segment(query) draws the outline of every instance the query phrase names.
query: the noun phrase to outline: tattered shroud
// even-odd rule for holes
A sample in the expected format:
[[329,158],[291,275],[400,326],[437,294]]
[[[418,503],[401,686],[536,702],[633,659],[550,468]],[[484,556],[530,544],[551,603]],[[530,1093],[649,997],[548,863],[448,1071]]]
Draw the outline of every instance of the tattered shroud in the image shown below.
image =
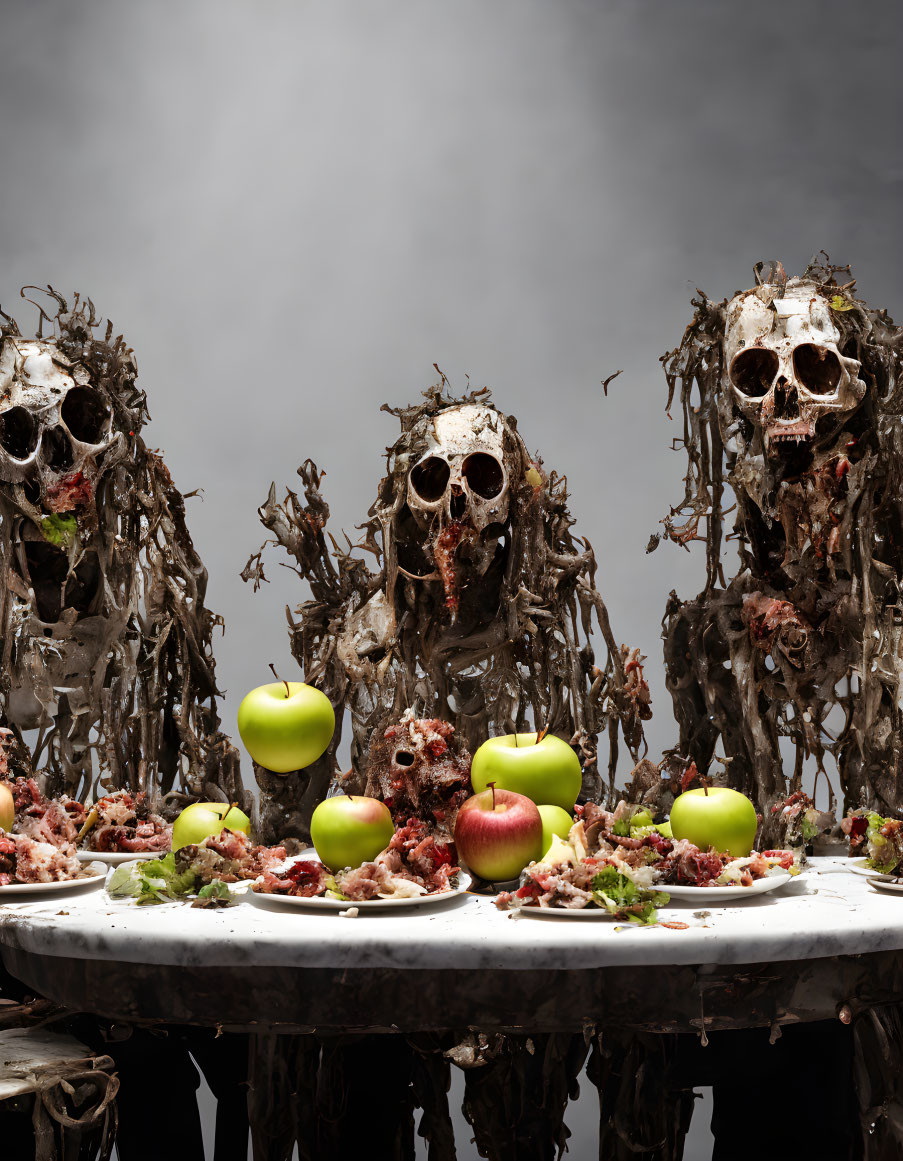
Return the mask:
[[[774,503],[783,470],[777,460],[726,452],[721,439],[725,423],[738,421],[724,384],[723,347],[726,302],[714,303],[698,290],[695,315],[678,348],[662,357],[669,388],[668,408],[678,390],[683,413],[682,445],[689,459],[684,499],[664,521],[667,536],[684,547],[696,539],[707,544],[707,585],[695,600],[683,603],[672,593],[664,621],[667,679],[681,731],[681,747],[704,772],[709,767],[719,737],[728,763],[724,780],[756,799],[774,840],[781,837],[773,824],[773,805],[802,786],[804,762],[811,755],[822,772],[827,754],[835,757],[845,807],[872,806],[888,812],[901,806],[903,750],[900,710],[903,545],[902,333],[883,311],[872,310],[854,296],[852,280],[840,285],[837,276],[850,268],[812,263],[804,274],[830,302],[844,355],[860,360],[868,391],[842,430],[850,435],[845,488],[832,509],[839,525],[836,551],[810,542],[801,549],[787,545]],[[801,613],[792,661],[784,652],[755,647],[741,617],[744,596],[758,594],[788,602]],[[737,503],[733,537],[739,543],[740,573],[725,586],[721,557],[727,489]],[[792,775],[784,776],[778,739],[790,738],[796,754]],[[779,263],[756,269],[761,284],[785,278]],[[843,710],[839,729],[825,723],[836,705]],[[753,489],[765,497],[764,511],[751,499]]]
[[[34,591],[43,578],[31,576],[22,545],[22,529],[29,524],[40,533],[46,514],[38,487],[0,481],[0,610],[4,634],[0,698],[3,720],[18,737],[10,755],[13,773],[42,772],[47,794],[65,793],[81,798],[115,788],[147,789],[153,797],[169,794],[178,801],[198,797],[251,803],[241,786],[238,753],[220,730],[211,637],[221,619],[205,607],[207,574],[188,533],[183,500],[160,456],[147,448],[139,432],[148,417],[145,394],[137,387],[135,355],[108,322],[102,334],[93,303],[76,295],[71,308],[60,294],[47,288],[56,310],[51,316],[41,308],[37,338],[49,338],[67,359],[87,369],[92,386],[112,408],[113,426],[127,438],[127,453],[107,470],[99,463],[89,499],[74,511],[78,526],[62,569],[69,577],[87,553],[95,553],[101,575],[88,609],[64,608],[52,625],[39,617]],[[29,749],[9,700],[11,682],[33,690],[44,709],[36,743]],[[17,324],[4,313],[0,340],[22,337]],[[66,676],[64,689],[48,675],[59,670],[61,655]]]
[[[603,600],[594,583],[596,565],[591,545],[572,536],[565,478],[542,470],[541,461],[529,454],[513,419],[507,418],[514,462],[508,517],[500,534],[501,549],[484,575],[469,573],[457,620],[450,619],[441,582],[409,579],[399,569],[399,546],[424,539],[410,519],[406,501],[409,469],[427,449],[432,420],[444,410],[468,404],[488,405],[486,388],[457,399],[447,396],[445,376],[417,406],[387,410],[399,418],[403,432],[387,453],[387,469],[358,546],[374,554],[380,568],[373,573],[351,547],[328,546],[325,527],[330,512],[320,492],[321,473],[310,459],[299,468],[305,502],[290,490],[280,504],[273,485],[260,518],[292,559],[299,576],[310,584],[312,598],[299,607],[297,620],[288,612],[293,653],[308,681],[322,689],[335,707],[339,724],[345,707],[350,710],[352,771],[342,788],[363,791],[370,742],[412,706],[417,715],[451,721],[472,752],[490,735],[546,726],[578,747],[584,766],[583,794],[589,798],[613,797],[620,725],[635,762],[643,743],[641,718],[650,714],[639,658],[616,646]],[[264,835],[307,839],[310,814],[337,773],[335,754],[340,738],[340,725],[330,750],[314,767],[282,777],[257,768]],[[361,657],[358,640],[364,618],[377,613],[386,634]],[[608,789],[597,771],[597,736],[608,727]],[[590,639],[595,616],[608,651],[604,667],[597,667]],[[258,587],[264,578],[261,552],[251,559],[242,576]]]

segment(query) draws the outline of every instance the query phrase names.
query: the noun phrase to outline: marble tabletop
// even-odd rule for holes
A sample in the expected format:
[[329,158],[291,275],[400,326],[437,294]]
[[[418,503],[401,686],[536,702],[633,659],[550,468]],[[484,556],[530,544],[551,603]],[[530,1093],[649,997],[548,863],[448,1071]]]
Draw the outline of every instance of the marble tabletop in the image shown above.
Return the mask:
[[111,900],[102,889],[0,904],[0,945],[39,956],[181,966],[339,968],[530,970],[643,965],[734,964],[813,959],[844,954],[903,950],[903,897],[876,891],[865,878],[849,872],[844,859],[815,858],[803,874],[775,891],[730,906],[675,902],[660,911],[660,920],[688,926],[640,928],[601,917],[590,919],[516,917],[498,910],[489,898],[469,895],[427,906],[344,917],[334,912],[312,912],[287,908],[276,901],[247,898],[233,908],[203,911],[182,903],[137,908],[132,902]]

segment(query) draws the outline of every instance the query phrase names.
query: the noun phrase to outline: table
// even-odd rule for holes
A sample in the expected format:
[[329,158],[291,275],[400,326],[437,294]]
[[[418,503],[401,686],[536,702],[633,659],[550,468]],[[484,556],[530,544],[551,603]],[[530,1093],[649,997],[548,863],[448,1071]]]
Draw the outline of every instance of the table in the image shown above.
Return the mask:
[[199,1024],[237,1030],[433,1030],[441,1028],[572,1030],[609,1024],[659,1031],[696,1031],[823,1019],[903,996],[903,898],[878,892],[837,858],[815,858],[804,875],[773,892],[727,907],[673,902],[659,917],[688,925],[686,929],[642,928],[610,921],[513,917],[496,909],[489,898],[470,895],[404,912],[361,913],[355,918],[289,909],[274,899],[245,900],[233,909],[201,910],[178,904],[142,908],[110,899],[100,890],[0,905],[0,947],[7,970],[31,987],[71,1009],[127,1021]]
[[[723,1030],[770,1028],[773,1039],[786,1024],[853,1019],[861,1087],[858,1118],[879,1128],[868,1136],[870,1161],[899,1157],[898,1109],[903,1116],[903,1095],[880,1047],[897,1038],[894,1003],[903,993],[903,898],[877,892],[842,859],[818,858],[801,877],[770,893],[730,907],[677,902],[659,912],[662,920],[684,926],[639,928],[606,919],[515,918],[495,908],[490,898],[470,895],[401,912],[361,913],[355,918],[290,909],[272,899],[250,898],[227,910],[199,910],[180,903],[140,909],[90,888],[68,895],[0,904],[0,953],[9,972],[66,1008],[125,1023],[199,1026],[251,1033],[249,1111],[257,1158],[278,1159],[329,1125],[337,1138],[318,1143],[324,1157],[352,1156],[379,1136],[383,1156],[406,1156],[393,1114],[378,1131],[376,1118],[398,1105],[400,1125],[410,1114],[411,1090],[401,1081],[387,1102],[383,1087],[397,1070],[386,1066],[386,1050],[373,1048],[373,1033],[388,1033],[397,1053],[418,1052],[422,1101],[434,1141],[448,1142],[451,1130],[446,1098],[449,1064],[441,1053],[450,1044],[492,1043],[494,1032],[511,1033],[520,1053],[464,1073],[476,1131],[506,1154],[505,1133],[516,1134],[523,1156],[552,1157],[560,1137],[568,1090],[592,1045],[591,1071],[602,1102],[600,1129],[609,1156],[621,1158],[623,1148],[611,1109],[629,1109],[628,1123],[661,1129],[676,1157],[692,1104],[692,1078],[683,1073],[672,1085],[674,1051]],[[330,1121],[317,1100],[358,1081],[353,1103],[361,1116]],[[527,1125],[493,1121],[498,1110],[541,1100],[543,1113]],[[551,1072],[533,1076],[534,1043],[555,1063]],[[372,1062],[377,1057],[384,1065],[378,1101],[373,1095]],[[638,1090],[633,1076],[639,1064],[655,1081]],[[517,1085],[530,1093],[526,1103],[508,1100]],[[437,1146],[436,1157],[452,1157],[454,1147]],[[314,1093],[302,1107],[293,1094]]]

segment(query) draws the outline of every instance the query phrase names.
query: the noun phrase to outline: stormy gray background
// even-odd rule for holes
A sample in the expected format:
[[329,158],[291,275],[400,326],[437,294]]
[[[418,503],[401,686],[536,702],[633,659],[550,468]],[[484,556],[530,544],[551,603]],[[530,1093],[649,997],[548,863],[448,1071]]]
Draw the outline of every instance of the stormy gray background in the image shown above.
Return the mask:
[[[681,492],[682,456],[668,450],[677,426],[666,419],[658,355],[680,339],[696,285],[718,298],[750,285],[754,261],[775,256],[796,272],[819,247],[854,267],[863,296],[899,316],[900,191],[899,8],[892,0],[759,0],[755,5],[721,0],[385,0],[378,4],[241,0],[4,0],[0,81],[0,303],[30,330],[34,312],[17,297],[25,282],[87,292],[134,346],[152,415],[147,442],[161,448],[181,490],[205,489],[188,507],[191,530],[210,573],[209,602],[227,621],[216,651],[229,731],[244,691],[268,679],[267,662],[292,673],[283,609],[303,596],[298,581],[271,558],[269,587],[255,597],[237,574],[263,537],[255,512],[272,480],[289,484],[307,455],[324,467],[334,531],[361,523],[397,425],[378,406],[415,400],[441,365],[456,387],[490,384],[498,406],[517,415],[525,441],[570,480],[577,530],[592,541],[617,637],[647,652],[656,715],[649,733],[654,754],[675,738],[662,678],[659,621],[670,588],[689,595],[702,585],[703,559],[666,545],[645,557],[647,538]],[[592,1156],[592,1090],[575,1115],[577,1159]],[[688,1161],[708,1156],[700,1116]],[[604,399],[599,381],[620,367],[625,371]]]

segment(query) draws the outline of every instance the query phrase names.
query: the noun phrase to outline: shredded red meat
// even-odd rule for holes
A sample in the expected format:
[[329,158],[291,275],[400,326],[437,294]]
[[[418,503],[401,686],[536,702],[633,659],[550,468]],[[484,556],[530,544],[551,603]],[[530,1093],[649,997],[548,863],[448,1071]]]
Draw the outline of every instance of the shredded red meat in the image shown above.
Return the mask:
[[183,870],[190,866],[206,883],[216,879],[226,882],[254,879],[272,872],[274,868],[284,862],[286,855],[284,846],[268,847],[256,844],[244,833],[224,828],[219,835],[209,837],[200,844],[181,847],[176,856],[177,868]]
[[840,823],[842,831],[849,836],[850,844],[850,857],[857,857],[864,853],[867,841],[868,819],[865,814],[852,814],[845,817]]
[[[47,843],[36,841],[23,834],[3,835],[0,850],[1,880],[5,886],[12,882],[23,883],[40,883],[75,879],[87,872],[77,858],[74,846],[70,845],[60,847]],[[8,869],[14,853],[15,857],[14,872]]]
[[16,818],[13,830],[37,841],[59,847],[66,846],[74,842],[84,818],[84,809],[81,803],[65,797],[55,800],[47,800],[40,790],[35,778],[18,778],[8,784],[13,794]]
[[445,591],[445,603],[454,618],[458,608],[459,600],[456,584],[456,575],[454,565],[454,555],[462,540],[474,531],[471,526],[460,520],[454,520],[442,527],[433,544],[433,556]]
[[[429,823],[440,839],[450,838],[459,806],[471,793],[469,752],[456,738],[454,725],[437,718],[415,718],[413,710],[407,710],[399,722],[389,725],[381,738],[372,742],[365,795],[382,800],[388,806],[397,827],[411,817],[418,817]],[[397,759],[398,753],[407,756],[403,766]]]
[[93,488],[91,483],[80,470],[63,476],[55,483],[48,486],[45,493],[45,504],[50,511],[56,513],[66,513],[86,506],[92,500]]
[[[460,870],[453,862],[448,845],[436,840],[422,821],[410,818],[405,826],[396,831],[387,848],[370,863],[335,873],[334,880],[338,892],[349,900],[362,901],[382,896],[435,894],[451,889],[453,878]],[[316,861],[300,861],[285,871],[274,874],[264,874],[253,887],[256,892],[293,895],[307,897],[324,894],[328,888],[329,871]]]
[[676,840],[672,845],[672,850],[662,861],[655,864],[656,868],[660,873],[662,882],[667,883],[707,886],[720,876],[726,863],[731,860],[731,856],[723,856],[714,851],[704,852],[687,840]]
[[8,885],[14,878],[16,870],[16,845],[12,837],[4,832],[0,832],[0,886]]
[[[524,870],[519,889],[498,895],[496,905],[504,910],[517,906],[568,908],[584,908],[592,903],[592,880],[607,863],[650,888],[667,890],[669,883],[707,887],[720,877],[725,867],[734,861],[731,854],[701,850],[687,841],[670,839],[653,830],[637,839],[616,833],[616,825],[628,821],[635,808],[621,801],[613,812],[591,802],[585,804],[569,836],[569,842],[579,857],[559,864],[532,863]],[[752,854],[743,866],[736,869],[738,886],[748,886],[769,873],[775,859],[783,869],[791,869],[795,861],[792,851],[778,850]]]
[[265,871],[259,881],[253,885],[252,889],[260,893],[280,894],[301,897],[311,897],[323,894],[327,888],[327,883],[330,873],[323,864],[315,860],[303,860],[295,863],[283,873],[277,874],[271,871]]
[[98,816],[97,824],[87,833],[85,844],[86,848],[93,851],[132,853],[167,851],[171,849],[172,826],[159,815],[151,811],[144,791],[133,794],[127,790],[120,790],[98,800],[95,806]]
[[786,850],[767,850],[762,853],[762,858],[780,858],[779,866],[783,869],[788,870],[792,868],[794,861],[794,856],[792,851]]

